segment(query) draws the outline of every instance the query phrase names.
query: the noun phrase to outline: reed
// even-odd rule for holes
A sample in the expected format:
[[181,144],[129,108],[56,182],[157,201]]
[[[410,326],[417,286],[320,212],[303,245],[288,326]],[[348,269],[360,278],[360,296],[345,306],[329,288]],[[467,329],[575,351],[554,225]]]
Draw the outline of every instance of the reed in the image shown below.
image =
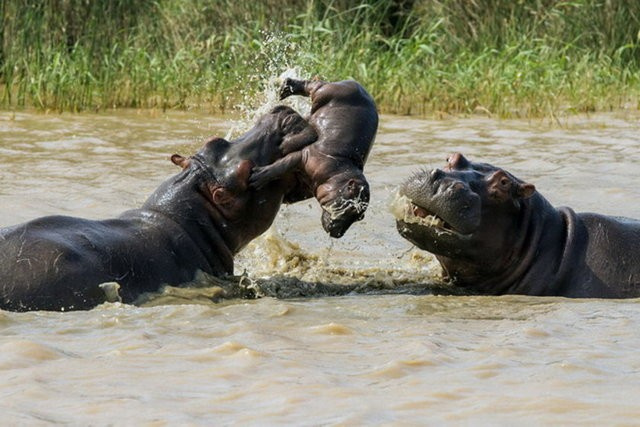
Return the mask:
[[304,76],[319,75],[327,79],[357,78],[371,91],[383,112],[403,114],[481,113],[507,117],[543,116],[624,108],[640,108],[640,3],[635,0],[575,0],[569,3],[549,0],[477,0],[469,3],[450,0],[387,0],[354,2],[346,0],[268,0],[252,3],[223,0],[147,0],[132,2],[125,0],[0,0],[0,107],[7,109],[34,107],[45,110],[74,111],[125,107],[144,108],[203,108],[221,113],[256,102],[273,77],[295,67]]

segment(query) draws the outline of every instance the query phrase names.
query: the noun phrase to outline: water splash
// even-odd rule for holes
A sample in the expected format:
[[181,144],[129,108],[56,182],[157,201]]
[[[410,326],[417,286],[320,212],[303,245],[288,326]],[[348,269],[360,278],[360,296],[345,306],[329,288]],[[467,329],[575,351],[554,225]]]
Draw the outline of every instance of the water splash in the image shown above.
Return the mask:
[[250,129],[258,118],[277,105],[287,105],[293,108],[303,116],[309,115],[310,105],[308,99],[300,97],[291,97],[283,101],[279,100],[279,88],[283,80],[287,78],[303,79],[305,73],[300,65],[301,59],[301,53],[297,43],[291,40],[291,36],[283,33],[262,31],[263,39],[257,42],[261,44],[260,58],[265,64],[264,70],[256,70],[257,74],[250,76],[249,80],[255,82],[260,89],[256,92],[247,89],[242,91],[242,101],[234,107],[239,117],[231,121],[232,125],[225,138],[230,139]]
[[321,257],[307,253],[297,244],[289,241],[280,234],[273,224],[266,232],[257,239],[250,243],[241,253],[242,258],[250,260],[262,260],[259,264],[252,263],[251,270],[253,276],[265,276],[277,274],[292,274],[301,277],[307,275],[311,271],[317,271],[326,268],[325,262]]
[[330,216],[331,220],[335,220],[346,214],[346,213],[354,211],[359,214],[363,213],[367,210],[369,203],[363,200],[362,194],[364,190],[361,188],[358,195],[351,199],[339,199],[330,205],[322,207]]
[[[432,286],[439,281],[439,270],[433,265],[425,272],[425,265],[433,263],[429,259],[433,257],[425,252],[423,256],[417,254],[415,269],[397,269],[389,265],[379,266],[338,266],[328,260],[330,249],[326,256],[321,256],[306,252],[297,244],[289,241],[285,238],[273,226],[260,237],[249,244],[241,253],[237,260],[239,264],[247,268],[251,277],[261,281],[261,285],[265,287],[264,281],[272,281],[281,282],[284,277],[298,282],[331,284],[338,286],[348,286],[362,290],[382,289],[399,291],[406,286],[422,286],[426,283]],[[318,296],[323,294],[318,290]],[[331,239],[330,245],[334,244]],[[330,294],[335,294],[335,290]],[[300,286],[295,284],[291,286]]]
[[401,220],[405,222],[417,222],[416,218],[411,211],[411,200],[407,196],[403,195],[396,191],[390,198],[388,205],[389,211],[396,219]]

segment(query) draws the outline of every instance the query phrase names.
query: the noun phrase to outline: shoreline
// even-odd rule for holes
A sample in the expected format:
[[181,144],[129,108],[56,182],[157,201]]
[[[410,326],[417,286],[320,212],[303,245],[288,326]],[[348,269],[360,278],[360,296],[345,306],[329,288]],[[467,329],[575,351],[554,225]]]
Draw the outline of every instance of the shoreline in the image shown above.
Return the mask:
[[[504,117],[481,113],[449,113],[438,111],[425,114],[400,114],[381,112],[380,115],[383,123],[385,116],[397,119],[422,120],[440,122],[462,120],[486,120],[512,122],[535,122],[539,125],[544,124],[565,126],[567,121],[572,123],[586,121],[593,122],[613,118],[625,121],[640,120],[640,108],[626,107],[602,111],[565,113],[551,116]],[[55,116],[90,116],[129,115],[146,116],[150,119],[156,119],[171,116],[188,115],[209,117],[236,122],[247,118],[244,111],[231,112],[227,111],[223,113],[198,106],[187,108],[176,108],[163,110],[158,108],[134,108],[128,107],[110,108],[98,110],[70,111],[61,111],[54,109],[42,109],[31,107],[8,109],[0,107],[0,121],[12,121],[21,114],[30,115]]]

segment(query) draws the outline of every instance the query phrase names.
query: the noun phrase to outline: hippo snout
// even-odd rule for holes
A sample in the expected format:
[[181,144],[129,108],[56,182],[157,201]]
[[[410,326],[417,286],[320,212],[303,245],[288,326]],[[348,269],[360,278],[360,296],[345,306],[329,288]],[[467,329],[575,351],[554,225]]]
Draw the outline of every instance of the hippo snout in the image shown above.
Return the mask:
[[[479,195],[472,190],[467,179],[471,177],[462,173],[438,169],[418,171],[407,180],[400,188],[400,194],[410,200],[414,214],[423,217],[433,217],[443,220],[446,228],[464,235],[474,232],[479,226],[481,214],[481,201]],[[464,164],[464,158],[456,158],[455,162]]]
[[346,232],[349,226],[347,224],[346,226],[342,224],[338,225],[335,223],[331,223],[326,226],[322,225],[327,233],[328,233],[330,237],[335,238],[341,238]]
[[333,238],[341,238],[346,232],[353,223],[363,218],[363,214],[359,217],[354,217],[350,215],[344,215],[339,218],[332,218],[332,215],[328,212],[324,211],[321,219],[322,225],[325,231]]
[[335,204],[327,209],[323,210],[321,221],[324,229],[331,237],[338,238],[342,237],[352,224],[363,219],[364,217],[365,209],[349,200],[345,202]]

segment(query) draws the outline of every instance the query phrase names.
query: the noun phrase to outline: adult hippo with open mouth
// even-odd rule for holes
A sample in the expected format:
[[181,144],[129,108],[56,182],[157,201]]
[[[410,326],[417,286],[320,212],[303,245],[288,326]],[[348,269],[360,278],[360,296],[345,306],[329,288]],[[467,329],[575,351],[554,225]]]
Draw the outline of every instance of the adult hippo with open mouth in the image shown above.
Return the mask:
[[286,138],[299,132],[309,132],[307,122],[291,108],[280,106],[263,116],[248,133],[230,142],[218,137],[208,141],[197,154],[187,158],[175,154],[171,160],[183,170],[161,184],[140,209],[129,210],[115,219],[92,220],[63,216],[49,216],[0,230],[0,308],[11,310],[61,310],[88,309],[109,299],[100,284],[117,281],[122,302],[130,303],[143,293],[158,291],[163,284],[179,285],[192,281],[198,272],[219,275],[232,274],[234,254],[271,225],[286,193],[296,187],[295,177],[286,176],[266,186],[259,192],[248,188],[249,173],[253,167],[269,164],[281,156],[279,146]]
[[524,182],[504,170],[485,163],[470,162],[460,154],[453,154],[444,168],[416,172],[400,188],[400,198],[394,207],[399,233],[420,248],[435,254],[444,271],[444,276],[456,284],[478,293],[495,295],[516,294],[574,297],[627,298],[640,296],[640,221],[588,213],[576,213],[568,207],[555,208],[530,184]]

